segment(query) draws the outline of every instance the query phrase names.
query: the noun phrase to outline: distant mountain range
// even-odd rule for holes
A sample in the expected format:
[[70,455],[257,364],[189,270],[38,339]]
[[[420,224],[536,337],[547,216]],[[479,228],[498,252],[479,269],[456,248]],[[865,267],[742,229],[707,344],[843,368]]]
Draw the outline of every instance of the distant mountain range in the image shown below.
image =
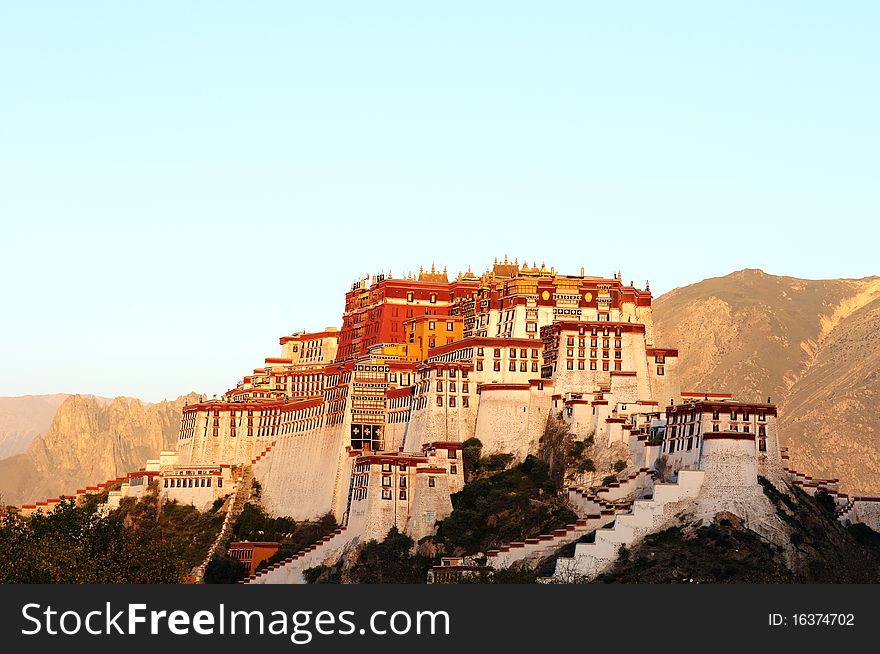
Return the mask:
[[65,394],[54,394],[52,395],[31,395],[15,397],[0,397],[0,459],[24,452],[34,438],[46,432],[59,406],[69,396]]
[[121,397],[111,400],[82,395],[37,397],[20,405],[17,410],[25,411],[30,405],[35,409],[29,420],[19,419],[23,429],[40,430],[49,411],[45,406],[60,400],[41,436],[33,437],[25,452],[0,460],[0,493],[5,504],[18,504],[37,501],[76,491],[84,486],[99,483],[142,467],[146,459],[154,457],[163,449],[172,449],[176,446],[182,409],[186,401],[193,402],[200,396],[192,394],[171,401],[147,404],[135,399]]
[[732,392],[737,399],[765,402],[768,396],[780,406],[781,441],[792,448],[792,467],[814,476],[839,477],[845,490],[861,494],[880,494],[880,278],[809,280],[770,275],[760,270],[748,269],[673,290],[653,302],[657,342],[679,347],[683,390]]

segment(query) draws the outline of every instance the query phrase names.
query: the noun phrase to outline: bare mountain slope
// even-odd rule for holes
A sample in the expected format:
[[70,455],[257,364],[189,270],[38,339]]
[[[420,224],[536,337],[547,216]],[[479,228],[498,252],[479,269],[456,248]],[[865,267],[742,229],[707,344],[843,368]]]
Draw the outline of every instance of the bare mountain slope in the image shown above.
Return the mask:
[[107,403],[93,397],[76,395],[68,397],[57,411],[45,435],[34,439],[26,452],[0,461],[0,490],[6,503],[23,503],[41,500],[106,480],[141,467],[147,458],[155,457],[162,449],[173,448],[176,444],[182,408],[186,400],[193,401],[199,396],[192,395],[147,406],[136,399],[118,398]]
[[770,398],[781,406],[782,443],[791,445],[794,467],[816,474],[840,477],[847,490],[863,493],[880,493],[880,416],[875,399],[880,385],[876,371],[880,365],[880,347],[875,342],[880,333],[880,278],[825,280],[807,280],[769,275],[759,270],[744,270],[671,291],[656,300],[654,310],[658,342],[675,344],[680,350],[683,389],[731,392],[738,398],[751,401]]

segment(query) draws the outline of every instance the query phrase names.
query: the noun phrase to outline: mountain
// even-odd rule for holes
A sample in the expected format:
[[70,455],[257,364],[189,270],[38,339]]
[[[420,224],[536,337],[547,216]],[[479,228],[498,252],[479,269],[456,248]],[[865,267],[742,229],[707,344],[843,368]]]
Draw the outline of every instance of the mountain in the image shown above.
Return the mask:
[[0,397],[0,459],[24,452],[35,437],[46,432],[58,408],[68,396],[67,394],[54,394],[52,395],[30,395],[14,397]]
[[142,467],[146,459],[154,457],[163,449],[173,449],[176,444],[182,408],[187,401],[192,402],[199,398],[195,393],[175,400],[146,405],[136,399],[120,397],[108,402],[91,396],[72,395],[63,400],[44,435],[34,439],[24,453],[0,460],[0,490],[4,503],[18,504],[32,502],[72,492],[86,485],[92,485]]
[[671,343],[679,348],[683,390],[730,392],[738,399],[755,401],[770,398],[780,406],[781,445],[790,445],[793,467],[814,476],[839,477],[844,490],[861,494],[880,494],[880,325],[880,278],[812,280],[770,275],[760,270],[748,269],[673,290],[654,302],[655,329],[658,343]]

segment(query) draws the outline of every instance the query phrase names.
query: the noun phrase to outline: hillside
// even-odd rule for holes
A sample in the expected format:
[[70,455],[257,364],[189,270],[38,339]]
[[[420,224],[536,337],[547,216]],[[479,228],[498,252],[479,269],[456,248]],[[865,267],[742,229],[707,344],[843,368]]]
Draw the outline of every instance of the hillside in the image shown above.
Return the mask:
[[93,397],[76,395],[66,398],[59,408],[45,434],[34,439],[24,453],[0,461],[0,492],[5,503],[19,504],[41,500],[109,479],[128,471],[136,470],[144,465],[144,460],[155,456],[163,449],[173,448],[177,440],[181,412],[186,400],[195,401],[195,394],[147,406],[136,399],[119,398],[106,402]]
[[686,390],[730,392],[743,400],[765,400],[768,396],[781,407],[781,444],[791,446],[793,467],[817,476],[840,477],[845,491],[880,495],[880,346],[876,337],[880,331],[880,278],[825,280],[807,280],[769,275],[759,270],[745,270],[673,290],[654,302],[655,325],[658,342],[678,346],[681,357],[682,388]]

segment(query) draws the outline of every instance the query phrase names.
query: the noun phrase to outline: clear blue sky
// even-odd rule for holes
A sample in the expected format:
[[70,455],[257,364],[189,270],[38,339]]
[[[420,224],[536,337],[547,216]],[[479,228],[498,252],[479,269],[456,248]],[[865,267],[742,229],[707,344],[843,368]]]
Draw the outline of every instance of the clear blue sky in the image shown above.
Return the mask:
[[431,264],[482,269],[497,255],[540,260],[559,269],[651,281],[655,293],[745,267],[813,278],[878,274],[880,6],[874,2],[506,2],[472,2],[5,2],[0,10],[0,267],[3,287],[0,321],[0,395],[58,392],[135,395],[152,401],[191,390],[221,392],[275,351],[279,334],[340,323],[343,294],[353,279],[383,269],[398,274]]

